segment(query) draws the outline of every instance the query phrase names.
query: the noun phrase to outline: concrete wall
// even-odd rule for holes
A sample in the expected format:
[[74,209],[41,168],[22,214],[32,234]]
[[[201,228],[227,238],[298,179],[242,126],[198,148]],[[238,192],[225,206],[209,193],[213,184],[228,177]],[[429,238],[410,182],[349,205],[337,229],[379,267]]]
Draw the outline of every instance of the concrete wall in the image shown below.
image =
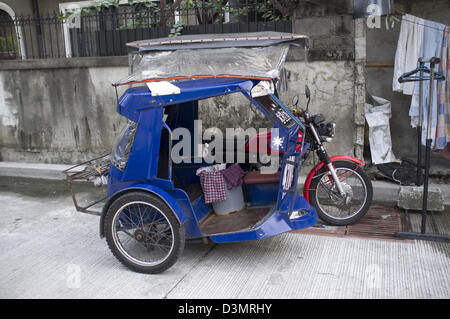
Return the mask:
[[[295,33],[304,34],[310,36],[310,47],[306,56],[304,49],[291,47],[285,66],[288,76],[288,90],[280,94],[281,99],[286,105],[290,106],[293,96],[298,95],[300,99],[299,107],[306,108],[306,99],[304,95],[305,84],[309,86],[312,96],[310,106],[311,112],[324,114],[327,120],[337,122],[336,137],[334,143],[325,145],[331,154],[355,155],[355,137],[356,128],[354,123],[355,75],[355,21],[352,17],[352,0],[340,0],[338,1],[321,1],[314,4],[309,2],[301,2],[295,13],[293,28]],[[230,96],[211,99],[200,104],[201,117],[204,125],[216,126],[220,128],[240,126],[244,129],[250,127],[266,127],[270,128],[270,124],[261,117],[259,112],[244,99],[237,96]]]
[[17,61],[4,62],[0,68],[0,160],[7,161],[58,163],[75,163],[92,157],[110,152],[115,137],[123,120],[115,113],[116,97],[111,82],[128,74],[127,57],[123,58],[108,58],[72,59],[69,63],[65,60]]
[[298,93],[300,100],[299,106],[303,108],[306,106],[306,99],[304,96],[304,88],[307,83],[311,91],[311,95],[310,110],[312,114],[318,113],[322,113],[328,121],[335,121],[337,124],[336,131],[336,135],[333,143],[325,145],[326,149],[333,155],[341,154],[346,155],[354,155],[354,131],[355,129],[353,121],[354,77],[354,61],[316,61],[314,62],[290,62],[286,63],[286,69],[290,72],[289,85],[289,90],[281,95],[282,101],[287,105],[291,105],[292,97]]
[[[318,61],[310,63],[296,61],[286,62],[285,67],[288,73],[288,90],[280,94],[281,99],[285,105],[291,106],[294,95],[299,95],[299,107],[306,108],[306,99],[304,95],[304,90],[306,83],[310,88],[312,97],[310,107],[312,113],[322,113],[328,121],[333,121],[337,123],[335,143],[325,145],[331,154],[338,154],[353,155],[353,139],[354,127],[352,122],[353,116],[353,80],[354,64],[350,61],[340,61],[336,62],[324,61]],[[201,101],[199,110],[204,129],[208,127],[218,127],[224,132],[227,127],[246,129],[252,127],[257,129],[261,127],[271,129],[271,122],[264,118],[261,112],[257,109],[241,94],[232,94],[232,95],[209,99]]]
[[[127,74],[127,57],[111,58],[93,58],[23,61],[9,61],[0,65],[0,160],[11,161],[62,163],[73,163],[109,152],[121,121],[115,112],[115,93],[109,83]],[[306,57],[302,48],[292,48],[285,66],[288,76],[288,91],[281,94],[281,99],[289,106],[294,95],[300,95],[300,106],[305,106],[304,87],[306,83],[312,92],[311,111],[323,113],[329,121],[337,121],[337,135],[334,143],[327,146],[331,154],[353,155],[355,147],[354,101],[356,92],[354,88],[356,67],[354,62],[355,50],[354,40],[355,32],[355,23],[350,14],[352,1],[324,1],[319,5],[302,3],[296,13],[294,32],[306,34],[311,37],[311,49]],[[270,127],[270,123],[243,97],[234,95],[203,101],[200,105],[200,117],[204,123],[204,127]]]

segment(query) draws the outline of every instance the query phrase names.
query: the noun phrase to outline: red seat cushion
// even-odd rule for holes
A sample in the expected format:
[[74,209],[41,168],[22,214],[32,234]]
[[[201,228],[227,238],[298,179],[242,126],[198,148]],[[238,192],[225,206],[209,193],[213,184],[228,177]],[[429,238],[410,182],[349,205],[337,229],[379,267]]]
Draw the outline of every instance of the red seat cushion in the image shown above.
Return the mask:
[[275,183],[279,183],[280,177],[280,173],[278,170],[277,172],[273,174],[261,173],[261,171],[251,171],[246,174],[244,178],[244,183],[247,184],[256,184]]

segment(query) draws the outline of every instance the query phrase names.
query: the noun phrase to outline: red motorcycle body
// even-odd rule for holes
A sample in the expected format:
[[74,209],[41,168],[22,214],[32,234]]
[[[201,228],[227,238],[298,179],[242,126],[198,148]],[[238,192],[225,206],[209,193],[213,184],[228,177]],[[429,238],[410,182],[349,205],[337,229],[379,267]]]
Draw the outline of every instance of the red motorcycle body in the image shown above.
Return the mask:
[[[250,153],[277,154],[283,155],[283,153],[271,148],[271,132],[269,132],[258,134],[249,139],[245,146],[245,152]],[[305,181],[304,190],[303,190],[305,199],[309,202],[309,190],[311,182],[316,172],[325,166],[325,162],[323,160],[313,168],[309,173]],[[353,157],[344,155],[338,155],[330,157],[331,162],[338,161],[348,161],[356,163],[361,166],[363,166],[366,164],[362,161]],[[260,151],[260,145],[266,145],[266,149],[265,152]],[[302,138],[302,132],[299,132],[298,141],[301,142]],[[301,144],[298,144],[296,151],[299,152],[300,150]]]

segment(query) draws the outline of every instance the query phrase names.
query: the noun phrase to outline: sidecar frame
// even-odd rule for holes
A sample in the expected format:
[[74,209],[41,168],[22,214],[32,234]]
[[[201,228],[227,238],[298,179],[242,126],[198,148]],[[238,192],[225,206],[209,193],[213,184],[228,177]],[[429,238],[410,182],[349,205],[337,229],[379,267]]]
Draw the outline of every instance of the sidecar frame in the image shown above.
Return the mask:
[[[299,148],[298,139],[299,130],[305,134],[305,126],[278,98],[275,88],[280,75],[281,66],[287,55],[289,45],[307,46],[308,36],[274,32],[259,32],[261,33],[182,36],[175,38],[142,41],[126,44],[137,49],[141,60],[131,75],[115,84],[116,90],[119,85],[142,85],[128,88],[118,100],[116,111],[130,122],[119,138],[110,157],[106,195],[106,202],[100,212],[91,210],[92,205],[98,204],[101,199],[81,208],[74,194],[73,199],[78,211],[100,215],[100,236],[104,237],[104,219],[111,204],[129,192],[146,192],[154,195],[170,208],[180,225],[184,226],[186,239],[208,238],[215,242],[229,242],[262,239],[289,231],[313,226],[317,220],[317,212],[297,190],[297,184],[303,153],[307,147],[303,138]],[[272,141],[278,138],[275,149],[283,153],[279,182],[262,187],[254,186],[263,197],[272,198],[267,201],[248,201],[243,211],[231,214],[215,226],[210,221],[216,217],[210,204],[206,204],[200,188],[199,177],[195,175],[196,168],[210,165],[190,154],[193,165],[174,164],[171,157],[172,143],[172,131],[178,127],[187,128],[191,133],[195,130],[193,123],[198,117],[198,100],[241,93],[275,125],[276,134],[272,133]],[[78,166],[66,171],[69,184],[86,176],[76,173]],[[176,69],[172,69],[166,59],[171,56],[175,58],[182,57]],[[173,91],[158,91],[152,83],[166,83]],[[209,70],[208,64],[197,57],[201,55],[216,62]],[[190,142],[195,149],[198,144],[195,138]],[[186,55],[186,49],[196,51]],[[194,56],[199,64],[191,61]],[[176,70],[182,70],[183,74],[179,74]],[[198,65],[204,69],[197,70]]]
[[[229,242],[262,239],[292,230],[310,227],[316,223],[317,217],[315,210],[297,191],[297,181],[301,160],[301,152],[296,152],[298,131],[306,129],[303,125],[275,95],[270,93],[268,95],[273,102],[277,104],[278,111],[289,116],[289,127],[284,127],[256,99],[252,97],[252,90],[261,80],[252,79],[230,78],[225,79],[211,78],[209,79],[186,80],[173,83],[181,89],[181,94],[161,96],[152,96],[152,92],[145,86],[128,89],[119,100],[117,111],[123,116],[136,123],[138,127],[125,168],[121,170],[111,163],[109,174],[107,194],[108,199],[102,211],[100,223],[100,237],[104,236],[102,225],[106,212],[113,201],[127,192],[142,191],[151,193],[164,201],[176,216],[180,224],[184,225],[187,238],[209,238],[214,242]],[[201,223],[212,213],[210,205],[206,205],[202,196],[192,201],[182,187],[177,188],[172,179],[173,171],[169,161],[169,175],[167,179],[158,177],[158,166],[161,135],[164,130],[171,132],[169,125],[163,121],[164,110],[173,105],[189,108],[201,99],[225,95],[234,93],[246,96],[264,115],[272,120],[279,130],[279,136],[287,142],[283,146],[285,154],[281,168],[281,177],[287,165],[294,165],[291,187],[283,188],[283,179],[279,180],[277,200],[271,207],[266,207],[266,214],[250,227],[230,232],[203,233]],[[291,156],[295,157],[295,161],[287,159]]]

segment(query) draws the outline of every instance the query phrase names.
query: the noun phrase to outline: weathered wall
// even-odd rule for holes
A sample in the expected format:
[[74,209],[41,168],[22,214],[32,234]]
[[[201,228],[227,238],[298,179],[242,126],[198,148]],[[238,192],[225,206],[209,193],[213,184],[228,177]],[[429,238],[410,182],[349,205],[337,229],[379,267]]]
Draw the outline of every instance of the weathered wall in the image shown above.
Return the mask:
[[[337,154],[354,155],[357,138],[355,122],[355,76],[357,72],[355,64],[355,21],[351,15],[353,0],[340,0],[334,1],[301,1],[295,13],[293,28],[295,33],[308,35],[310,39],[310,46],[306,57],[304,49],[291,47],[285,66],[288,76],[288,90],[280,94],[282,101],[289,106],[294,95],[299,95],[300,100],[299,107],[305,107],[304,86],[308,84],[312,95],[310,107],[311,112],[324,114],[327,120],[337,122],[336,137],[333,143],[325,145],[331,154]],[[237,96],[230,96],[207,100],[200,104],[204,126],[217,126],[221,128],[240,126],[244,129],[250,127],[267,127],[268,123],[259,116],[259,112],[244,99]]]
[[[115,111],[115,93],[109,84],[127,73],[126,58],[110,58],[90,59],[83,58],[64,60],[11,61],[0,66],[0,160],[11,161],[73,163],[110,151],[120,120]],[[301,3],[294,21],[294,32],[308,35],[311,39],[311,48],[306,57],[304,49],[292,48],[285,66],[288,73],[288,91],[281,94],[281,99],[289,106],[294,95],[300,95],[300,106],[305,106],[304,87],[306,83],[312,92],[311,111],[323,113],[329,121],[337,121],[337,135],[334,143],[327,145],[330,153],[353,155],[355,148],[355,96],[359,93],[355,89],[355,75],[357,71],[355,64],[355,22],[351,16],[352,0],[323,1],[319,4]],[[269,127],[269,122],[242,97],[232,95],[208,100],[200,103],[200,112],[205,128],[215,126],[224,127]]]
[[289,90],[281,95],[282,101],[287,105],[291,105],[292,97],[298,94],[300,98],[299,106],[306,107],[306,99],[304,96],[304,88],[307,83],[311,91],[311,95],[310,110],[312,114],[318,113],[322,113],[328,121],[335,121],[337,124],[336,131],[336,135],[333,143],[325,145],[326,149],[333,155],[339,154],[350,155],[354,155],[354,133],[353,114],[354,84],[354,63],[351,61],[318,61],[314,62],[290,62],[286,63],[286,69],[290,72],[289,83]]
[[[293,50],[285,67],[291,72],[289,91],[283,94],[282,98],[285,103],[290,102],[292,96],[299,92],[304,104],[303,91],[305,83],[309,86],[312,94],[311,105],[311,112],[324,114],[327,120],[337,122],[336,136],[332,144],[327,144],[326,147],[332,155],[337,154],[342,154],[362,157],[361,124],[357,121],[362,115],[357,113],[360,95],[365,96],[364,89],[357,89],[358,81],[364,81],[364,75],[361,71],[355,58],[362,54],[365,59],[365,36],[358,33],[357,22],[352,16],[353,0],[328,0],[324,1],[301,1],[296,12],[296,18],[294,22],[294,32],[310,36],[310,46],[306,60],[302,59],[299,51]],[[360,39],[361,45],[355,45],[355,38]]]
[[[299,107],[306,108],[306,99],[304,95],[304,89],[306,84],[310,87],[311,95],[310,111],[314,114],[322,113],[328,121],[335,121],[337,125],[335,142],[325,145],[331,154],[338,154],[353,155],[353,146],[354,126],[352,122],[353,116],[353,84],[354,63],[350,61],[318,61],[309,63],[305,62],[292,61],[286,63],[285,67],[288,73],[288,90],[280,94],[281,99],[285,105],[292,106],[292,99],[295,95],[299,95]],[[261,127],[271,129],[271,123],[263,117],[261,112],[254,107],[242,94],[231,94],[233,95],[203,100],[200,104],[200,118],[203,123],[203,128],[218,127],[224,134],[227,127],[235,128],[240,127],[244,129],[252,127],[257,129]]]
[[[410,118],[408,115],[411,97],[397,92],[392,92],[393,70],[393,66],[387,67],[370,67],[366,68],[366,82],[368,90],[371,94],[385,98],[392,102],[392,106],[391,133],[394,153],[398,158],[406,156],[415,156],[417,151],[416,132],[410,125]],[[390,20],[389,29],[386,28],[386,22],[384,18],[381,21],[381,28],[367,28],[367,62],[394,62],[400,28],[400,22],[395,21],[393,27]],[[410,13],[419,17],[435,21],[446,24],[450,24],[450,2],[447,0],[423,0],[413,1],[399,0],[394,2],[396,3],[396,8],[402,11]]]
[[[21,68],[10,70],[0,69],[0,160],[11,161],[61,163],[74,163],[109,152],[122,120],[115,112],[116,100],[115,92],[111,85],[113,80],[128,75],[127,58],[110,59],[88,59],[74,67],[62,61],[37,61],[21,62]],[[72,60],[70,64],[77,65],[77,60]]]

